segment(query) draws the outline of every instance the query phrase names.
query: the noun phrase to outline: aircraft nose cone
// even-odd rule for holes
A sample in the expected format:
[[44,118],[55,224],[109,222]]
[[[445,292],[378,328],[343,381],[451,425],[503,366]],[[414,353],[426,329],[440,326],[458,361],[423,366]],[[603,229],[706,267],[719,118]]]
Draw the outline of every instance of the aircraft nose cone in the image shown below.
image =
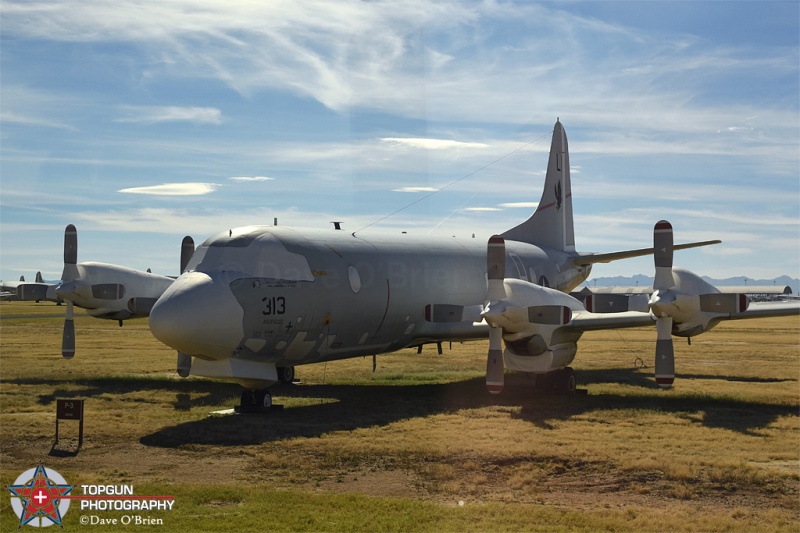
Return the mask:
[[204,273],[198,272],[190,272],[182,275],[167,289],[152,308],[149,319],[150,330],[159,341],[185,354],[207,358],[218,359],[230,357],[243,338],[243,310],[232,293],[227,282],[215,279]]

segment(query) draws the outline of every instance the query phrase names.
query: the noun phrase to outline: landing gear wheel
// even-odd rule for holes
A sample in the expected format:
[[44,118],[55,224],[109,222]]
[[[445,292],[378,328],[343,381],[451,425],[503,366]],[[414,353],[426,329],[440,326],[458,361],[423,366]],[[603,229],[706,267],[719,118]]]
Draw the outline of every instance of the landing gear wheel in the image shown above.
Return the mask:
[[268,389],[261,389],[256,392],[255,396],[256,402],[256,406],[259,412],[264,412],[269,411],[272,406],[272,396]]
[[566,367],[561,371],[560,382],[560,392],[567,394],[574,394],[577,389],[577,382],[574,369],[570,367]]
[[290,384],[294,381],[295,373],[294,367],[278,367],[277,370],[279,381],[283,384]]
[[240,398],[240,404],[238,408],[238,413],[261,413],[270,411],[272,407],[272,396],[268,389],[260,389],[258,390],[246,389],[242,391]]

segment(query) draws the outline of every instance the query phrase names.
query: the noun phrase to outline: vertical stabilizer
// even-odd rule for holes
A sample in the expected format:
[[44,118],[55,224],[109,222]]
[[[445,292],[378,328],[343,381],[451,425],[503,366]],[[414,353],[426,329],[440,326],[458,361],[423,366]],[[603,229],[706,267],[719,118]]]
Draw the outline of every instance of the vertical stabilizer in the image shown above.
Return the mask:
[[557,119],[554,128],[543,193],[536,210],[528,220],[502,234],[505,239],[534,244],[538,246],[571,252],[575,251],[571,186],[567,138],[562,124]]

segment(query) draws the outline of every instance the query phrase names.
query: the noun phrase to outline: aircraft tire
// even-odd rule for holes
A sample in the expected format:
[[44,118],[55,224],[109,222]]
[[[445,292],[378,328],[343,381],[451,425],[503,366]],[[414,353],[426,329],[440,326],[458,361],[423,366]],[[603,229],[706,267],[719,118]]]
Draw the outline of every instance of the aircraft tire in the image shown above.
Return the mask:
[[272,396],[268,389],[263,389],[256,390],[248,389],[244,389],[241,394],[238,412],[243,413],[261,413],[270,411],[272,407]]
[[269,411],[272,406],[272,396],[268,389],[261,389],[256,392],[255,396],[256,402],[256,407],[258,411],[262,412]]
[[277,367],[279,381],[283,384],[290,384],[293,382],[295,375],[295,370],[293,366],[288,367]]
[[575,372],[571,367],[567,367],[562,370],[561,391],[566,394],[574,394],[577,389],[577,382]]

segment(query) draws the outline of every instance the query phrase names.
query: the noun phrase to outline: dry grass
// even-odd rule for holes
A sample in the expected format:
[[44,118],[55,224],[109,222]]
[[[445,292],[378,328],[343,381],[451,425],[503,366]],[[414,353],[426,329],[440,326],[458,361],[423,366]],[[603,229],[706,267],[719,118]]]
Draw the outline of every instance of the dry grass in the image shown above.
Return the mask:
[[[370,358],[297,368],[302,384],[276,389],[276,401],[286,408],[268,416],[208,417],[210,411],[233,406],[238,401],[238,386],[201,379],[181,379],[174,373],[175,355],[152,338],[144,321],[130,321],[121,329],[111,322],[82,317],[76,319],[78,355],[71,362],[60,359],[61,319],[40,316],[62,311],[54,305],[0,302],[0,457],[4,484],[41,460],[73,483],[127,483],[175,494],[181,511],[166,516],[164,529],[453,530],[800,530],[800,327],[799,317],[727,322],[687,346],[676,339],[678,381],[672,390],[659,390],[651,380],[654,329],[594,332],[583,337],[575,367],[588,396],[552,397],[530,394],[523,375],[509,375],[503,395],[490,397],[482,385],[486,343],[456,344],[439,357],[434,346],[380,357],[374,375]],[[51,455],[56,397],[86,398],[86,442],[77,456]],[[304,509],[308,520],[279,522],[285,504]],[[267,518],[246,523],[252,509],[274,509],[276,523]],[[5,502],[0,517],[3,531],[16,520]],[[79,511],[69,511],[64,528],[79,530]],[[641,357],[649,368],[634,368],[634,358]],[[380,509],[383,521],[363,517]],[[9,318],[16,315],[39,315],[35,318]]]

